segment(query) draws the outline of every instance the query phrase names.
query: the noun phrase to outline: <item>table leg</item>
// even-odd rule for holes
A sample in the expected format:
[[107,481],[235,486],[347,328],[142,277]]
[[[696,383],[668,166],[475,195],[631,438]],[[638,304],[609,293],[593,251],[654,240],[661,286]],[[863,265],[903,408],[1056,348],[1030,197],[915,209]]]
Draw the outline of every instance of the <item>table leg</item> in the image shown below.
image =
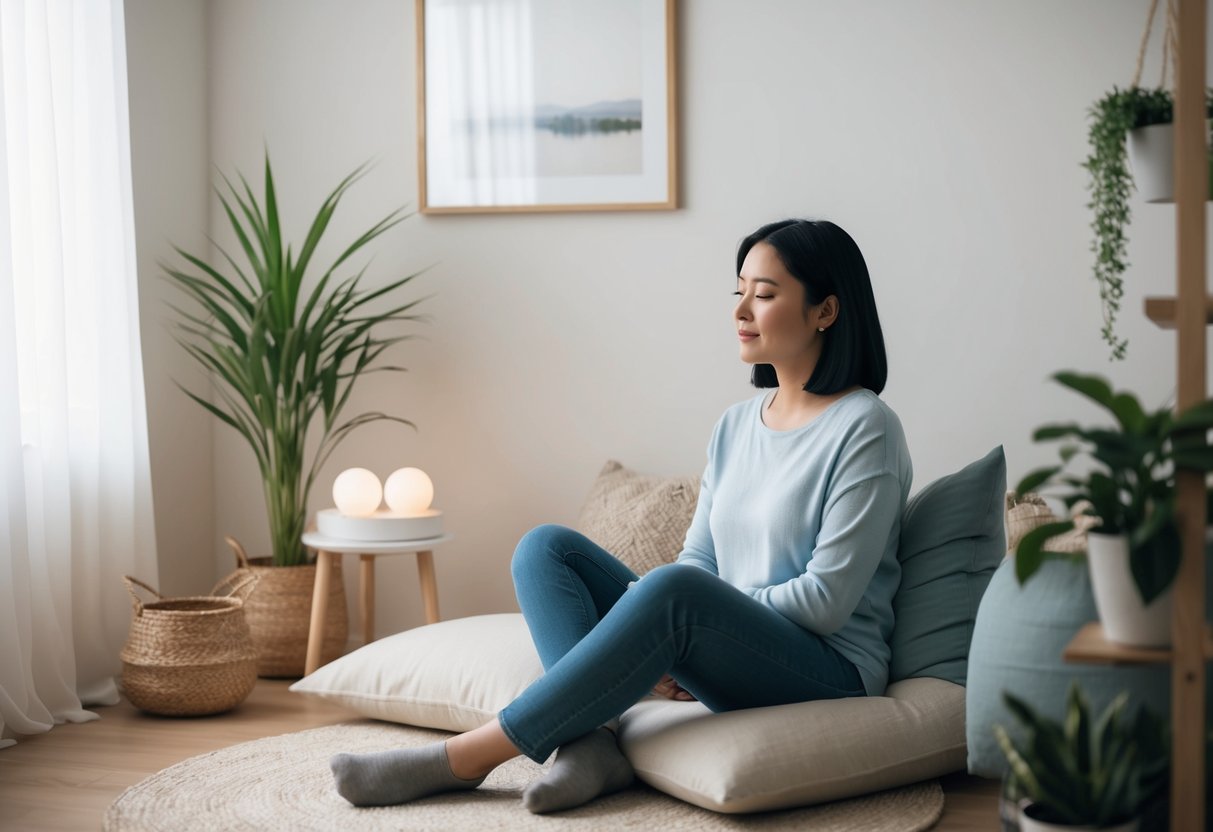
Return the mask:
[[314,585],[309,632],[305,664],[305,675],[310,675],[320,666],[332,569],[332,553],[322,550],[317,552],[317,567]]
[[375,597],[374,580],[374,555],[361,554],[360,573],[361,605],[363,644],[368,644],[374,640],[373,632],[374,622],[374,601]]
[[432,551],[418,551],[417,556],[417,561],[420,583],[425,609],[426,622],[431,624],[439,621],[438,595],[432,555]]

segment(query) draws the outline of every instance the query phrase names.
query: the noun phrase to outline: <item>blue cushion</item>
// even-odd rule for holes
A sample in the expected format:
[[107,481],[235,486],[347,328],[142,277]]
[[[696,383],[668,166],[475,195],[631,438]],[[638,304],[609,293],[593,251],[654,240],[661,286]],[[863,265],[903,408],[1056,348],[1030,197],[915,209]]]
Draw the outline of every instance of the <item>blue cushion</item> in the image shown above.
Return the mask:
[[1003,522],[1003,506],[1006,489],[1006,464],[1002,446],[998,446],[977,462],[933,482],[908,501],[902,520],[898,557],[902,568],[901,584],[893,600],[895,623],[891,643],[890,682],[924,676],[940,678],[962,685],[966,683],[969,649],[978,608],[989,580],[1005,553],[1006,543]]
[[1014,557],[1007,557],[991,580],[980,607],[973,637],[966,695],[966,730],[969,772],[986,777],[1002,777],[1007,764],[993,734],[993,724],[1002,724],[1013,737],[1023,736],[1017,722],[1003,704],[1002,692],[1010,691],[1053,720],[1063,720],[1066,694],[1072,680],[1077,680],[1099,714],[1120,691],[1129,691],[1131,709],[1143,704],[1164,717],[1169,711],[1169,667],[1114,667],[1063,662],[1062,652],[1081,626],[1098,618],[1085,560],[1046,560],[1025,586],[1020,586],[1014,574]]

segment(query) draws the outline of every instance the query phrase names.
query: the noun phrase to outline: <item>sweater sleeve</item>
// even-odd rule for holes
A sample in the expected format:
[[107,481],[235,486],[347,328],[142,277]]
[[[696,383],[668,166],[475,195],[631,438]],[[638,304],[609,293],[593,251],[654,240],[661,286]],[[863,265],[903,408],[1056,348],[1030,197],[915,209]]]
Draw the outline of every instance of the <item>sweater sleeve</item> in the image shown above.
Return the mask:
[[719,575],[714,543],[710,527],[710,518],[714,477],[715,453],[720,426],[718,424],[709,443],[708,452],[708,461],[702,477],[695,511],[686,535],[682,551],[678,555],[676,562],[700,567],[715,575]]
[[798,625],[820,635],[828,635],[842,628],[858,606],[883,557],[891,531],[901,511],[901,486],[895,473],[885,472],[856,483],[832,498],[826,508],[816,545],[804,573],[780,584],[743,590]]

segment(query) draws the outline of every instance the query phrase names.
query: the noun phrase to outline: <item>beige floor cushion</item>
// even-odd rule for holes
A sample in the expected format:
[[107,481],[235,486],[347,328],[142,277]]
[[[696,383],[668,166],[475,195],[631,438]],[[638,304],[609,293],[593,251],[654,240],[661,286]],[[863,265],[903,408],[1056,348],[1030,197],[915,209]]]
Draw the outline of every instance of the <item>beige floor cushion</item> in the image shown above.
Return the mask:
[[[723,812],[751,812],[811,804],[900,786],[965,767],[964,688],[939,679],[919,678],[892,684],[887,696],[804,703],[712,715],[700,704],[648,698],[628,711],[621,722],[621,742],[642,780],[663,791],[701,807]],[[463,618],[420,627],[381,639],[325,666],[291,686],[292,691],[337,702],[371,718],[461,732],[486,723],[543,672],[520,613]]]
[[659,790],[699,806],[720,812],[741,813],[801,806],[870,793],[946,774],[965,767],[965,687],[934,678],[913,678],[889,686],[886,696],[810,702],[713,714],[702,704],[651,698],[637,704],[622,716],[620,736],[623,749],[642,780]]

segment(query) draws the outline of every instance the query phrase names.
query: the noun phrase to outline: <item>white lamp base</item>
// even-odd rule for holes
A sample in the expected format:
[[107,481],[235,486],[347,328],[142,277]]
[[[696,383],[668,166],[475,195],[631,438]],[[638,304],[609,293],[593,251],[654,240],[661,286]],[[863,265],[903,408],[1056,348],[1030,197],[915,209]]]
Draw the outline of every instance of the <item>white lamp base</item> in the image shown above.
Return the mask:
[[380,510],[367,517],[352,517],[341,514],[337,509],[327,509],[317,512],[317,531],[327,537],[364,541],[394,541],[424,539],[443,535],[441,510],[429,509],[417,516],[398,516],[386,510]]

